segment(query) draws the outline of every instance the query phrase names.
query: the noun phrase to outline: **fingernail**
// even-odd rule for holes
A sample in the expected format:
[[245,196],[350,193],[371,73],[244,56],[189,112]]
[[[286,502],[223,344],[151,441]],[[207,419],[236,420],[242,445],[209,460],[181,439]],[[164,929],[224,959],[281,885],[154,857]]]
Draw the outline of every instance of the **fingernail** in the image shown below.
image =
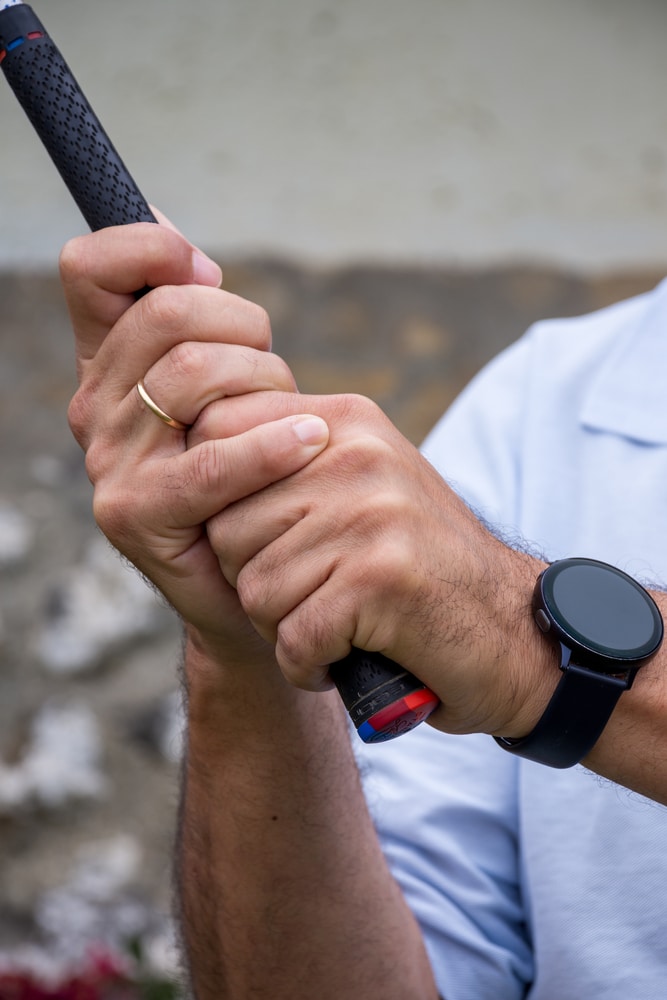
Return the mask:
[[293,424],[293,428],[295,433],[301,442],[306,445],[323,445],[328,441],[329,435],[329,429],[327,423],[321,418],[314,416],[304,416],[296,420]]
[[200,251],[195,250],[192,257],[193,265],[193,277],[194,283],[199,284],[216,287],[221,285],[223,277],[222,271],[218,264]]

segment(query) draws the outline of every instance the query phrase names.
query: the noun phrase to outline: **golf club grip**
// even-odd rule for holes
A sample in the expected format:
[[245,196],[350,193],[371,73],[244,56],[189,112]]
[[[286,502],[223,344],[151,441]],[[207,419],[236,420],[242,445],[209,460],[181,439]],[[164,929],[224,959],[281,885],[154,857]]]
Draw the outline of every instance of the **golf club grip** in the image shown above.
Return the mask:
[[0,12],[0,64],[10,85],[91,229],[96,230],[117,225],[156,220],[105,132],[61,54],[30,7],[23,3]]
[[[11,87],[49,154],[91,230],[145,221],[156,222],[148,205],[105,132],[61,54],[29,5],[19,4],[0,11],[0,65]],[[409,730],[424,720],[438,704],[438,699],[421,681],[381,654],[364,652],[353,648],[348,656],[331,667],[331,674],[360,737],[366,742],[382,742]]]

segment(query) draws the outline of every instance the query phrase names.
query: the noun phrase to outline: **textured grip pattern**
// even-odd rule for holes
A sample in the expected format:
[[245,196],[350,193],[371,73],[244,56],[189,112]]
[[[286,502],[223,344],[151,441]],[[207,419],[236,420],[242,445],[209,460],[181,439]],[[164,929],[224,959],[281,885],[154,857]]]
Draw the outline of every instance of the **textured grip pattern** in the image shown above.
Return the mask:
[[7,53],[1,65],[6,77],[91,229],[96,230],[110,226],[145,221],[156,222],[147,204],[103,129],[56,46],[47,36],[25,42]]

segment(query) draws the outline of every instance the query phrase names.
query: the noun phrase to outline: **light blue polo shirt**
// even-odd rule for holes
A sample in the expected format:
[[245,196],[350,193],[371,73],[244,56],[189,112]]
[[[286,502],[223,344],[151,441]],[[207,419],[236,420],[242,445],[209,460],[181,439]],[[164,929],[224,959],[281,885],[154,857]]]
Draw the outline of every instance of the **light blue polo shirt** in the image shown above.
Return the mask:
[[[370,805],[391,866],[421,924],[441,995],[447,1000],[664,1000],[667,996],[667,809],[577,767],[561,772],[508,755],[488,736],[447,737],[425,725],[392,743],[357,749]],[[659,586],[667,584],[667,281],[650,293],[580,319],[539,323],[476,377],[424,443],[424,454],[484,518],[512,537],[521,536],[550,560],[570,556],[589,556],[611,562],[645,582]]]

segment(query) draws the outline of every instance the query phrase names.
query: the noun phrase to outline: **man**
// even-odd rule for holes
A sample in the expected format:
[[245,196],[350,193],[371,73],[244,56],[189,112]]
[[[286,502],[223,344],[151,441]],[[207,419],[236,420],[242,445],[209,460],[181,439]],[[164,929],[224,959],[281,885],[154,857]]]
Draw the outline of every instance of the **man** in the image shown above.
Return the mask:
[[[219,290],[220,270],[167,227],[146,225],[96,233],[66,247],[61,270],[77,339],[80,388],[70,408],[71,425],[87,456],[98,522],[114,544],[163,592],[184,621],[188,724],[179,873],[185,943],[196,997],[463,998],[659,997],[664,987],[667,931],[660,887],[664,873],[665,812],[653,799],[667,803],[666,652],[644,663],[584,755],[584,767],[555,770],[502,749],[537,732],[560,689],[557,649],[538,629],[530,604],[536,579],[551,559],[590,556],[659,582],[667,570],[667,545],[661,533],[667,435],[659,372],[665,370],[664,326],[667,288],[585,320],[540,326],[483,372],[428,440],[424,457],[363,397],[300,397],[286,366],[270,352],[270,331],[263,311]],[[381,651],[420,677],[442,700],[429,725],[379,748],[351,744],[347,721],[326,669],[352,646]],[[544,551],[539,559],[500,541],[500,531],[518,532]],[[457,493],[499,529],[491,533]],[[136,303],[132,292],[146,286],[155,289]],[[355,752],[367,783],[362,792]]]

